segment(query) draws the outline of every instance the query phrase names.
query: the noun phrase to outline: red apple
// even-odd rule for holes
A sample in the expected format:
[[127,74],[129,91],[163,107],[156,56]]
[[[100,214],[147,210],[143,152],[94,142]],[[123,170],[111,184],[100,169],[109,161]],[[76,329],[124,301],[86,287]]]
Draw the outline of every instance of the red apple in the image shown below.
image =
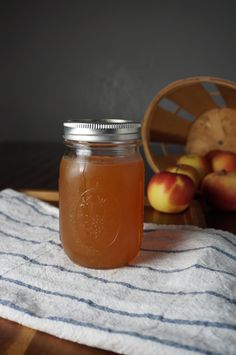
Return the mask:
[[167,171],[163,171],[155,174],[151,179],[148,184],[147,191],[147,196],[150,203],[153,208],[161,212],[172,213],[176,213],[181,212],[187,208],[191,203],[193,199],[196,189],[194,182],[187,176],[185,175],[173,173]]
[[209,162],[211,165],[211,161],[214,156],[218,153],[222,151],[223,150],[215,149],[217,150],[212,150],[206,153],[204,156]]
[[236,172],[231,172],[221,171],[219,172],[213,172],[207,175],[204,179],[202,183],[202,192],[207,201],[212,205],[218,209],[226,211],[236,211]]
[[215,152],[211,158],[211,162],[212,170],[215,171],[219,171],[223,170],[228,172],[232,171],[236,171],[236,155],[234,152],[226,151],[217,151],[219,152]]
[[182,174],[187,176],[191,178],[195,184],[196,188],[198,188],[199,187],[200,179],[199,175],[196,169],[193,167],[189,165],[183,164],[178,164],[171,166],[164,170],[174,173],[181,174]]
[[182,164],[189,165],[193,167],[197,170],[201,180],[208,174],[211,172],[211,168],[210,164],[207,159],[203,156],[196,154],[187,154],[182,156],[177,160],[177,164]]

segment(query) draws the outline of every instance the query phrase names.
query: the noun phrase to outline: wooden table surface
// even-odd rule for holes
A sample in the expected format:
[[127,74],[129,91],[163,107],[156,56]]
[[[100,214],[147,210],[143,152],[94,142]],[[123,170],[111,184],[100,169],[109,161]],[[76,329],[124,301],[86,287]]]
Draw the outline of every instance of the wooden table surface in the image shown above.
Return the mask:
[[[0,183],[0,189],[9,188],[31,191],[34,196],[45,199],[44,190],[54,190],[56,191],[46,195],[46,199],[55,204],[58,198],[57,190],[58,172],[59,161],[64,149],[61,143],[0,143],[1,166]],[[25,354],[30,355],[34,354],[47,355],[104,354],[112,354],[112,352],[93,348],[64,340],[55,337],[20,325],[14,322],[0,318],[0,354],[7,355],[20,355]],[[155,211],[148,205],[145,206],[145,221],[154,223],[165,224],[190,224],[202,227],[211,227],[230,231],[236,234],[236,213],[225,213],[212,210],[200,198],[195,200],[191,207],[183,213],[177,214],[165,214]],[[168,165],[168,160],[160,158],[160,166]],[[151,174],[149,170],[146,174],[146,182]]]

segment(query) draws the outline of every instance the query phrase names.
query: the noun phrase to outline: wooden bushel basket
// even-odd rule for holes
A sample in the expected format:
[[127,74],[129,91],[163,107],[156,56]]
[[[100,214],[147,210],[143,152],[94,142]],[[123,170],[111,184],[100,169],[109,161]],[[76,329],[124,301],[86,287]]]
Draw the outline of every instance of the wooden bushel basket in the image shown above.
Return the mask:
[[[142,127],[142,139],[145,155],[148,163],[154,172],[164,168],[166,165],[175,163],[177,156],[186,152],[186,146],[189,144],[187,140],[194,124],[201,123],[201,119],[206,117],[213,122],[213,126],[217,119],[214,117],[226,116],[231,118],[231,123],[230,131],[232,136],[230,146],[236,146],[236,83],[219,78],[201,76],[176,81],[165,87],[157,93],[148,106],[143,118]],[[225,148],[222,140],[218,139],[210,149],[226,149],[229,145]],[[166,156],[166,164],[163,165],[164,160],[162,156],[162,166],[159,165],[158,156],[161,154]],[[153,146],[158,146],[158,153]]]

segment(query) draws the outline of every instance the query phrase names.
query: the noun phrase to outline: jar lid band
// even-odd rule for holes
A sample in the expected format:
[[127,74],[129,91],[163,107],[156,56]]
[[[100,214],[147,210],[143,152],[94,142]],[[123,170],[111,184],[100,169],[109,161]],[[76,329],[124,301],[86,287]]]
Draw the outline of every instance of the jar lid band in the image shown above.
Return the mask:
[[104,119],[100,120],[88,119],[83,119],[76,121],[67,121],[63,123],[64,129],[64,134],[63,136],[65,140],[79,141],[86,142],[112,142],[110,143],[136,140],[140,140],[141,123],[134,121],[122,119]]

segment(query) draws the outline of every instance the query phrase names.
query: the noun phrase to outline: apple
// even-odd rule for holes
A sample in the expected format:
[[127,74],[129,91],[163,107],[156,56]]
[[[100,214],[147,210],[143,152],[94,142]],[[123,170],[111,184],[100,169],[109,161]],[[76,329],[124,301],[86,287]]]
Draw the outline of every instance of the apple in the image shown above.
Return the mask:
[[196,169],[193,167],[189,165],[183,164],[177,164],[169,167],[165,170],[173,173],[182,174],[187,176],[191,178],[195,184],[196,188],[198,188],[199,187],[200,179],[199,175]]
[[218,171],[220,172],[213,172],[207,175],[202,182],[202,192],[207,202],[218,209],[226,211],[236,211],[236,172]]
[[155,209],[161,212],[172,213],[176,213],[181,212],[187,208],[191,203],[194,197],[196,189],[194,182],[187,176],[182,174],[178,174],[167,171],[162,171],[155,174],[151,179],[148,184],[147,189],[147,196],[151,206]]
[[219,171],[223,170],[228,172],[232,171],[236,171],[236,153],[228,151],[218,151],[213,154],[210,161],[211,165],[213,171]]
[[217,150],[212,150],[207,152],[204,156],[209,162],[211,165],[211,161],[214,156],[218,153],[222,151],[223,150],[215,149]]
[[211,172],[211,166],[208,160],[203,156],[196,154],[185,154],[187,155],[183,155],[177,160],[177,164],[182,164],[189,165],[195,168],[197,171],[200,177],[200,180],[202,180],[205,176]]

